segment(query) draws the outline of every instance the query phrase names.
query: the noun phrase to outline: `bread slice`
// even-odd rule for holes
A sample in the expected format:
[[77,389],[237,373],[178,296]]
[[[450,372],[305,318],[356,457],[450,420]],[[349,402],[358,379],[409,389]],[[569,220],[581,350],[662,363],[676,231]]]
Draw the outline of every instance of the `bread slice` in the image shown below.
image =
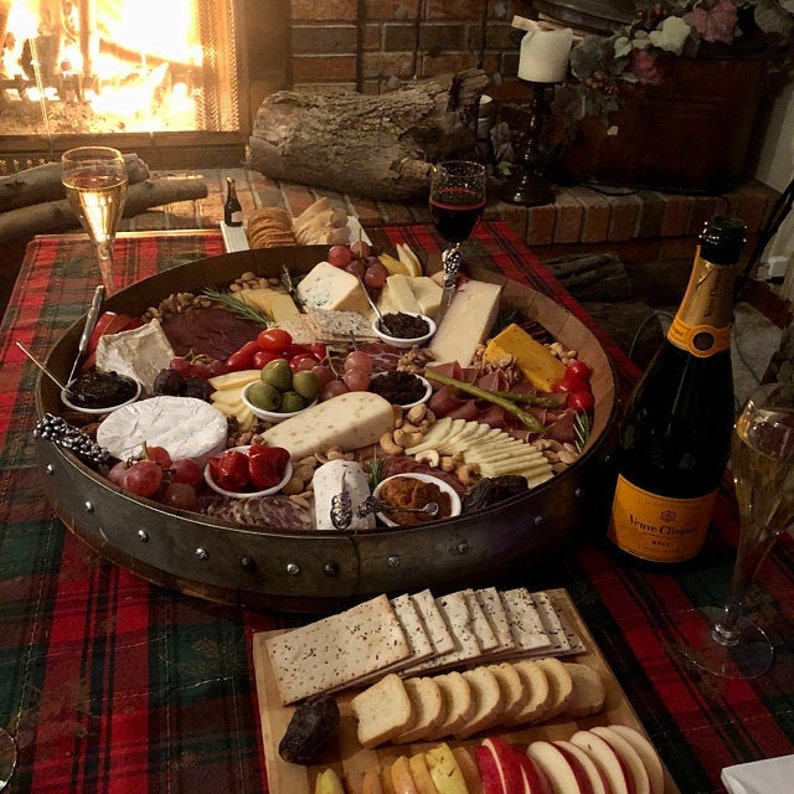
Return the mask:
[[596,713],[603,709],[605,698],[605,687],[597,671],[586,665],[578,663],[569,662],[563,664],[572,678],[572,692],[563,712],[566,716],[576,719]]
[[372,748],[384,743],[405,730],[413,718],[412,704],[402,679],[395,673],[390,673],[358,694],[351,700],[351,707],[358,722],[357,731],[359,741],[365,748]]
[[525,659],[513,662],[512,665],[522,679],[525,687],[529,693],[529,698],[520,711],[508,719],[502,720],[505,725],[518,725],[542,721],[549,709],[552,695],[548,679],[543,669],[536,661]]
[[474,693],[477,706],[474,715],[463,725],[454,732],[455,738],[464,739],[499,723],[503,717],[504,703],[502,692],[497,679],[492,670],[486,666],[479,666],[462,672],[463,677],[468,680]]
[[573,680],[564,663],[553,657],[544,657],[537,660],[538,665],[544,670],[548,679],[551,693],[551,700],[548,710],[544,716],[544,720],[551,719],[564,711],[573,691]]
[[525,686],[524,681],[512,664],[505,662],[489,665],[489,669],[494,673],[502,691],[504,706],[502,718],[503,722],[511,719],[521,711],[529,699],[530,693],[529,688]]
[[413,718],[411,723],[405,731],[392,738],[393,743],[407,743],[421,740],[437,728],[443,720],[446,712],[445,703],[441,690],[437,682],[431,677],[413,677],[404,680],[404,684],[412,704]]
[[434,740],[451,735],[472,718],[477,705],[469,682],[459,671],[452,671],[448,673],[433,676],[433,678],[440,687],[445,704],[445,715],[441,724],[432,732],[425,737],[426,740]]

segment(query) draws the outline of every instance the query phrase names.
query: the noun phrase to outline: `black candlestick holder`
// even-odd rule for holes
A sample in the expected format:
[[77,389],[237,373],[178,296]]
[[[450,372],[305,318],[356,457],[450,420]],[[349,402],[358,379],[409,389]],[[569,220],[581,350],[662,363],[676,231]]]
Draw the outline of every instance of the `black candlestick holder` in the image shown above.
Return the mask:
[[529,103],[529,117],[526,135],[526,145],[519,161],[521,172],[517,179],[510,180],[502,189],[499,197],[506,202],[523,206],[537,206],[554,202],[554,192],[552,186],[544,177],[544,157],[540,147],[540,140],[545,117],[548,111],[546,97],[546,91],[550,84],[530,82],[531,92]]

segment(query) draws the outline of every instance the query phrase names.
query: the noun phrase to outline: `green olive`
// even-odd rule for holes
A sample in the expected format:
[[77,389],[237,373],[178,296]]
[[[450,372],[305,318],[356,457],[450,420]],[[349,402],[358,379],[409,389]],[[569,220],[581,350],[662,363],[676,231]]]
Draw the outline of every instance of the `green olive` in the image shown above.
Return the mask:
[[278,358],[268,362],[261,371],[260,377],[263,382],[269,384],[281,392],[287,391],[291,388],[292,380],[292,371],[287,360]]
[[256,407],[262,410],[276,412],[280,410],[283,402],[281,392],[272,385],[264,382],[255,382],[247,389],[247,396],[249,401]]
[[304,407],[304,400],[298,392],[294,391],[287,391],[282,394],[281,408],[281,412],[286,413],[290,413],[302,410]]
[[319,392],[319,381],[317,375],[313,372],[309,370],[302,370],[294,374],[292,386],[294,390],[305,399],[307,403],[312,402],[317,396]]

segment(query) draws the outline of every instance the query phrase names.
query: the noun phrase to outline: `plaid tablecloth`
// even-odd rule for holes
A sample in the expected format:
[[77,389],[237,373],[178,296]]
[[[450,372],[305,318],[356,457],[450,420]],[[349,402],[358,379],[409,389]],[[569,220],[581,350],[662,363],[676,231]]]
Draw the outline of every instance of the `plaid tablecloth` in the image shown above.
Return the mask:
[[[211,604],[149,584],[93,554],[67,532],[42,496],[30,432],[36,420],[33,393],[37,372],[13,343],[19,338],[41,357],[85,309],[97,280],[92,251],[82,235],[37,238],[30,245],[1,327],[0,428],[0,721],[18,738],[20,757],[11,792],[264,792],[267,788],[251,658],[252,634],[298,620]],[[675,651],[681,614],[696,604],[720,603],[724,595],[736,540],[737,519],[729,495],[720,501],[706,551],[690,569],[673,575],[653,575],[620,564],[609,549],[596,540],[584,540],[554,565],[527,575],[528,587],[566,586],[681,789],[687,794],[723,791],[718,774],[724,765],[790,753],[794,734],[794,545],[788,537],[775,548],[752,591],[749,609],[769,631],[778,648],[773,671],[752,683],[703,677],[687,668]],[[186,262],[223,252],[219,233],[121,236],[116,244],[122,284]],[[476,259],[553,296],[585,320],[584,314],[527,248],[498,223],[482,223],[467,247],[467,259]],[[411,226],[372,231],[375,238],[402,241],[437,255],[440,242],[428,227]],[[620,384],[626,389],[638,373],[602,335],[615,360]],[[604,528],[593,527],[592,537],[599,538]]]

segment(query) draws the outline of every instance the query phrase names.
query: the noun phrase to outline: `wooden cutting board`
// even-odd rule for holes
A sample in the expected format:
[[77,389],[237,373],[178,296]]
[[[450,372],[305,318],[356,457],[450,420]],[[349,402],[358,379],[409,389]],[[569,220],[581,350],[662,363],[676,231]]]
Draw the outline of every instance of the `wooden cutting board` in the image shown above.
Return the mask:
[[[273,669],[266,648],[266,638],[275,632],[260,632],[253,636],[253,655],[270,794],[313,794],[316,776],[326,767],[333,767],[345,783],[348,794],[358,794],[361,776],[365,770],[381,768],[401,755],[411,755],[425,750],[438,742],[403,745],[388,745],[372,750],[363,749],[356,738],[356,722],[349,705],[354,691],[338,695],[341,723],[337,743],[330,743],[317,765],[305,766],[287,763],[278,755],[278,745],[287,729],[294,708],[281,706]],[[548,590],[564,621],[573,626],[587,648],[586,652],[570,659],[590,666],[599,672],[605,684],[606,693],[605,708],[598,714],[574,721],[562,718],[522,729],[489,731],[481,736],[463,741],[448,739],[450,746],[465,746],[473,750],[486,735],[500,735],[512,743],[524,746],[537,739],[567,739],[577,730],[616,723],[632,726],[647,735],[630,703],[582,620],[565,589]],[[680,794],[678,788],[665,767],[665,794]]]

